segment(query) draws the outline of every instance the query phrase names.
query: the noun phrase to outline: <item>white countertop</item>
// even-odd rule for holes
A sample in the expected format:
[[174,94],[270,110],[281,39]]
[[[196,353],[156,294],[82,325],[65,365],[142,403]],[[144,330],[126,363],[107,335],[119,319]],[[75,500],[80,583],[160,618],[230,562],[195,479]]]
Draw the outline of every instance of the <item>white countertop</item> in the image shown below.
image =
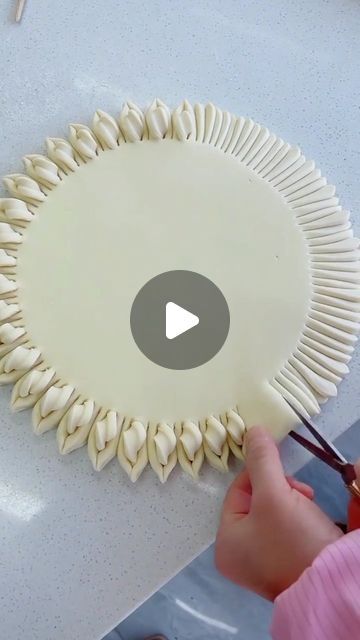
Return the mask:
[[[97,107],[116,114],[126,98],[145,104],[157,95],[173,106],[186,96],[192,100],[211,101],[227,109],[253,117],[290,142],[299,144],[308,158],[314,158],[330,181],[336,184],[343,204],[352,211],[356,230],[360,228],[360,193],[359,186],[360,112],[358,64],[360,57],[360,5],[350,0],[296,1],[229,0],[188,3],[162,0],[121,2],[114,0],[89,0],[85,2],[28,0],[21,25],[12,23],[13,0],[2,0],[0,7],[0,175],[21,170],[20,158],[26,153],[41,152],[45,135],[63,136],[68,122],[88,122]],[[0,424],[0,604],[1,638],[94,640],[102,636],[213,540],[221,499],[230,478],[206,469],[198,485],[175,470],[166,486],[160,486],[149,469],[135,486],[131,484],[115,462],[99,474],[93,472],[86,456],[81,450],[64,459],[58,455],[53,432],[39,439],[32,434],[29,413],[12,416],[8,409],[9,391],[0,392],[1,413]],[[330,435],[340,434],[360,416],[360,350],[351,362],[351,374],[342,385],[339,398],[327,405],[320,421]],[[289,468],[295,471],[304,461],[303,453],[286,443],[283,453]]]

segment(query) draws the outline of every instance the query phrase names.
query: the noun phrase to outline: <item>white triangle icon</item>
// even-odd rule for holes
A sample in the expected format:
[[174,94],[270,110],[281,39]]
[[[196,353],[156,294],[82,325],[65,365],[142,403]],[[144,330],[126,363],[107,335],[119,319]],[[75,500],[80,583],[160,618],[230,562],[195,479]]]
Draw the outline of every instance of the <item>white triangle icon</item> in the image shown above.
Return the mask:
[[166,338],[171,340],[188,331],[199,324],[199,317],[195,315],[173,302],[168,302],[166,305]]

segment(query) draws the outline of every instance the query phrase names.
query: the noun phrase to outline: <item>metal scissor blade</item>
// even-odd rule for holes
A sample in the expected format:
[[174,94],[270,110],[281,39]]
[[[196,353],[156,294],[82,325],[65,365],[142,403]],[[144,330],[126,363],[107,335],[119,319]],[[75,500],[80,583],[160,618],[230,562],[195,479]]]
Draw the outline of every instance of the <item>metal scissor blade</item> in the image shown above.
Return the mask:
[[315,425],[308,419],[298,412],[296,408],[287,400],[286,401],[287,403],[293,411],[298,418],[310,432],[323,448],[324,450],[338,461],[342,463],[346,463],[347,461],[345,457],[336,449],[332,443],[328,442]]
[[325,451],[317,445],[295,431],[290,431],[289,435],[295,440],[319,459],[339,473],[340,473],[346,486],[351,486],[354,481],[356,481],[357,476],[354,465],[345,460],[337,460],[332,453]]
[[344,466],[347,463],[334,458],[333,454],[323,450],[323,449],[300,434],[294,431],[290,431],[288,435],[295,440],[314,455],[328,465],[341,474],[343,474]]

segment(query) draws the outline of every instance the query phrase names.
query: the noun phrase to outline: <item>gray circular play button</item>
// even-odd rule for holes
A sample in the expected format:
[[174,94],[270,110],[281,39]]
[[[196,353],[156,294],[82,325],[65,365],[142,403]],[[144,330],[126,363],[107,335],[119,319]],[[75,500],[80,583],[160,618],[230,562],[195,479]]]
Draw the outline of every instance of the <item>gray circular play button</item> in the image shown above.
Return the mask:
[[220,289],[209,279],[197,273],[183,270],[176,270],[163,273],[148,281],[137,294],[132,306],[130,320],[132,335],[138,347],[147,358],[163,367],[179,370],[190,369],[202,365],[215,356],[225,342],[229,330],[230,318],[228,305]]

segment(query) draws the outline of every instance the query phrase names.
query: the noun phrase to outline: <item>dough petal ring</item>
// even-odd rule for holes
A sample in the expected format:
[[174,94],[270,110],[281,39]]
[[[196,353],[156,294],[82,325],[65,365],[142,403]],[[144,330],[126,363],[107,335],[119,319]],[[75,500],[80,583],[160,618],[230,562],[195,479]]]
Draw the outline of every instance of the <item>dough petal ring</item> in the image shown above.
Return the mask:
[[[269,417],[268,426],[279,439],[294,423],[284,398],[307,416],[319,413],[321,403],[337,394],[337,385],[346,374],[360,324],[360,284],[359,241],[353,235],[348,212],[343,210],[334,191],[312,161],[307,161],[299,149],[288,144],[249,118],[237,117],[212,105],[183,103],[172,111],[157,98],[145,112],[128,101],[117,119],[98,109],[91,126],[71,124],[69,138],[47,138],[47,153],[24,156],[25,173],[6,176],[3,181],[10,197],[0,199],[0,384],[13,383],[11,404],[14,410],[32,409],[34,432],[40,434],[56,427],[59,450],[63,455],[87,444],[88,455],[95,469],[100,470],[115,456],[132,481],[136,481],[148,463],[163,483],[177,464],[196,479],[205,460],[220,471],[227,471],[230,454],[241,460],[246,428]],[[230,304],[232,328],[228,346],[208,364],[189,372],[169,372],[144,361],[132,343],[128,348],[128,307],[144,280],[162,269],[209,270],[215,282],[220,282]],[[59,335],[60,351],[56,354],[54,334]]]

